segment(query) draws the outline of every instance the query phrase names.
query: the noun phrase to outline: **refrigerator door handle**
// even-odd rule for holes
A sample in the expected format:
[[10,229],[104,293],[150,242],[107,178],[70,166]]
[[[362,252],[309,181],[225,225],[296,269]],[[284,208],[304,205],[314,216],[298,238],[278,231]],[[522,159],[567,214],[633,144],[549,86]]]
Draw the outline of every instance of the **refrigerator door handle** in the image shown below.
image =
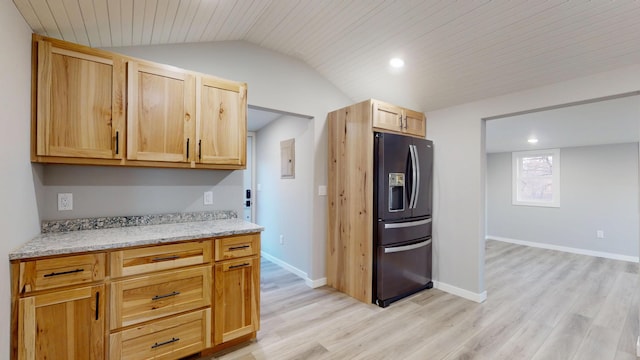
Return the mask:
[[409,145],[410,154],[411,158],[411,174],[412,178],[411,189],[411,194],[409,202],[409,208],[411,209],[415,207],[414,202],[415,204],[416,187],[417,183],[416,162],[416,157],[414,145]]
[[394,247],[389,247],[384,249],[384,254],[408,251],[416,249],[427,246],[432,243],[432,239],[431,239],[418,243],[409,245]]
[[431,223],[432,219],[430,217],[429,219],[425,219],[421,220],[407,222],[395,223],[388,223],[384,225],[384,228],[387,229],[403,228],[417,226],[424,225],[430,223]]
[[415,192],[413,208],[416,208],[418,203],[421,178],[420,169],[420,164],[419,159],[418,150],[416,145],[412,145],[414,149],[415,161],[415,167],[414,171],[417,175],[417,181],[415,181],[415,188],[414,186]]

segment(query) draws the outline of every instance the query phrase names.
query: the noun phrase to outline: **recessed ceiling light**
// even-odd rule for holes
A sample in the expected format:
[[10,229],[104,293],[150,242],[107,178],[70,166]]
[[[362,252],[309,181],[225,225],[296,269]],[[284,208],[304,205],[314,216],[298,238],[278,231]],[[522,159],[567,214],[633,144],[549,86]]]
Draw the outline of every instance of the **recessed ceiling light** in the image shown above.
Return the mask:
[[527,141],[529,142],[527,143],[534,144],[538,142],[538,139],[536,138],[529,138]]
[[396,68],[400,68],[404,66],[404,60],[400,58],[392,58],[389,63],[391,67]]

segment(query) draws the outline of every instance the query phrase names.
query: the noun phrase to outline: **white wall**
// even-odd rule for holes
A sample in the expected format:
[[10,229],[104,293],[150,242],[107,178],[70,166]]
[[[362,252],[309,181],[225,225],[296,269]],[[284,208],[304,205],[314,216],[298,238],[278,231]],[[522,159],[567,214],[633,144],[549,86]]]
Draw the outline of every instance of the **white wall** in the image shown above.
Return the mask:
[[[326,116],[328,112],[347,105],[353,102],[319,74],[301,61],[248,43],[231,41],[232,42],[203,43],[114,48],[108,50],[234,80],[248,82],[248,101],[251,105],[311,116],[312,135],[307,144],[311,152],[313,165],[310,170],[309,185],[305,194],[298,194],[298,197],[311,197],[311,206],[297,209],[306,217],[315,221],[299,224],[296,231],[306,234],[308,243],[304,254],[299,254],[299,258],[305,259],[304,264],[300,264],[300,268],[313,280],[323,278],[325,273],[326,197],[317,196],[314,190],[317,186],[326,184],[327,160]],[[242,203],[244,198],[241,174],[238,170],[237,180],[229,181],[228,194],[233,193],[236,200],[227,206],[235,206]],[[108,188],[92,198],[92,201],[98,203],[109,196]],[[90,181],[91,174],[87,172],[82,181]],[[151,179],[153,175],[147,175],[143,179]]]
[[[304,210],[313,208],[313,150],[311,145],[313,140],[313,120],[289,116],[283,116],[257,132],[256,148],[257,182],[261,186],[256,195],[257,222],[266,226],[262,236],[262,251],[267,254],[297,269],[296,273],[304,278],[311,280],[306,273],[311,255],[311,236],[312,213]],[[295,138],[295,179],[281,179],[280,141]],[[280,234],[284,236],[283,244],[279,243]]]
[[[560,181],[561,187],[559,208],[512,205],[512,153],[491,153],[487,157],[487,238],[496,237],[558,246],[601,253],[605,253],[637,258],[639,249],[638,192],[638,144],[634,143],[562,148],[560,154]],[[596,239],[596,230],[604,231],[605,239]]]
[[[46,220],[92,217],[154,214],[181,212],[221,210],[234,210],[242,217],[244,194],[242,187],[242,171],[224,171],[197,169],[120,168],[116,167],[58,165],[46,165],[43,170],[44,194],[39,199],[42,218]],[[73,193],[73,211],[57,211],[57,193]],[[204,191],[213,191],[213,205],[203,205]]]
[[484,118],[608,96],[632,92],[640,90],[640,65],[628,67],[543,87],[434,111],[427,113],[427,137],[435,141],[434,224],[435,279],[442,283],[467,291],[479,297],[485,292],[484,280],[485,188]]
[[39,233],[39,222],[36,199],[36,194],[39,190],[39,166],[32,167],[29,153],[30,145],[30,93],[31,71],[31,31],[10,0],[0,1],[0,41],[4,48],[0,61],[0,108],[2,112],[0,123],[3,130],[0,136],[0,162],[1,166],[0,207],[0,228],[2,232],[0,243],[0,256],[2,263],[0,267],[0,330],[0,349],[0,358],[9,358],[10,310],[10,291],[9,280],[10,276],[8,254],[12,250]]

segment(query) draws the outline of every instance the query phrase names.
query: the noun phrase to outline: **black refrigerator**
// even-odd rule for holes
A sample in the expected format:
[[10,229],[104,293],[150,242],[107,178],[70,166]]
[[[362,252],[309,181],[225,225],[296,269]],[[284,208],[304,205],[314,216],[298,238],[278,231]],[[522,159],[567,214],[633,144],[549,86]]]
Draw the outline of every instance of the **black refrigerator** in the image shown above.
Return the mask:
[[432,223],[433,143],[429,140],[387,133],[374,133],[374,241],[373,302],[383,308],[395,301],[419,291],[433,287],[432,278],[432,246],[431,233]]

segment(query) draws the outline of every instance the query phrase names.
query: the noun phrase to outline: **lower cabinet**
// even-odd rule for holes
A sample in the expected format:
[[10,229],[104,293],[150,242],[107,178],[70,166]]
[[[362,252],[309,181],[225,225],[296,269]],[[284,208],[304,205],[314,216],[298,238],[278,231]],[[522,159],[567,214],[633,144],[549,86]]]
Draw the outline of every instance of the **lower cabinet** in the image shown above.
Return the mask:
[[195,268],[191,268],[168,271],[135,277],[130,279],[112,282],[111,287],[110,326],[112,330],[200,308],[211,306],[211,266],[202,266]]
[[18,311],[18,359],[63,359],[67,360],[96,359],[103,359],[105,351],[104,341],[105,327],[105,285],[101,284],[25,297],[19,300]]
[[259,304],[260,274],[259,276],[260,261],[258,255],[232,260],[222,261],[215,264],[215,286],[214,301],[215,317],[214,344],[216,345],[256,332],[259,328]]
[[105,252],[12,261],[12,344],[11,359],[117,360],[122,359],[178,359],[205,351],[214,352],[233,344],[254,338],[259,327],[260,255],[260,233],[255,233],[177,243],[119,249]]
[[206,309],[168,318],[144,325],[135,327],[115,333],[110,336],[110,348],[111,358],[127,360],[136,359],[176,359],[196,353],[211,346],[211,309]]

